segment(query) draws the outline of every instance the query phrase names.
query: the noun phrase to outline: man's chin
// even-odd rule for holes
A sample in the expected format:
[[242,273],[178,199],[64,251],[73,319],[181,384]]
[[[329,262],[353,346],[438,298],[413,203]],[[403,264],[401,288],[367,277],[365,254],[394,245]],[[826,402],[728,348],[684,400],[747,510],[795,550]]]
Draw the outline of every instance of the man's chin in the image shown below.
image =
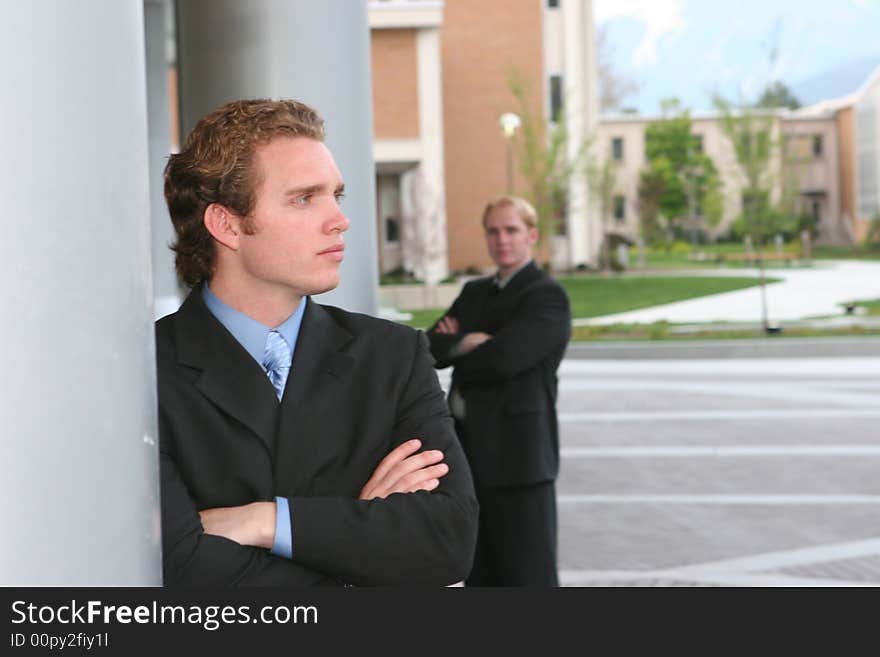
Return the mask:
[[334,290],[339,285],[340,279],[337,275],[334,279],[329,279],[322,281],[316,281],[311,287],[311,291],[308,292],[308,295],[317,295]]

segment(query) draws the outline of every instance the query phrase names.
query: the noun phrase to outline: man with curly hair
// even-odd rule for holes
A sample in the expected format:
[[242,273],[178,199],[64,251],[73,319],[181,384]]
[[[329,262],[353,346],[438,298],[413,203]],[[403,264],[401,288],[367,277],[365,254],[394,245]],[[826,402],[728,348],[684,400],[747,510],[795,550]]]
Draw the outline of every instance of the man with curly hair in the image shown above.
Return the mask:
[[193,289],[179,311],[156,322],[158,372],[164,577],[166,584],[301,586],[317,584],[399,585],[422,584],[446,585],[463,579],[471,564],[475,540],[477,508],[469,469],[456,438],[423,335],[406,327],[315,303],[309,297],[337,287],[349,221],[339,207],[344,191],[343,178],[323,140],[323,121],[314,109],[293,100],[240,100],[220,107],[197,123],[180,153],[171,156],[165,171],[165,194],[176,235],[176,267],[181,280]]

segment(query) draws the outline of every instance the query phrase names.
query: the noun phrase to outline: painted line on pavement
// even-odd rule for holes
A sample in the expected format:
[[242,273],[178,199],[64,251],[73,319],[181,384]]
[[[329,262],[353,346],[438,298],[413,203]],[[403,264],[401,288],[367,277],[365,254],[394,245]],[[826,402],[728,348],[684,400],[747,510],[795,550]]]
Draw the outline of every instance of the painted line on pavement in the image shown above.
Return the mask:
[[600,586],[607,586],[611,583],[624,582],[632,586],[638,586],[642,583],[652,580],[710,585],[721,586],[766,587],[876,587],[879,583],[870,583],[837,579],[797,577],[770,573],[766,574],[734,573],[691,573],[680,570],[634,571],[597,571],[561,570],[559,574],[561,587],[575,587],[591,585]]
[[772,495],[654,495],[622,495],[596,494],[590,495],[566,494],[556,496],[559,504],[690,504],[713,505],[865,505],[880,504],[880,495],[812,495],[808,494]]
[[880,417],[880,408],[804,408],[802,409],[765,409],[719,410],[665,411],[573,412],[563,412],[558,414],[558,420],[562,423],[593,422],[648,422],[694,420],[698,421],[715,420],[767,420]]
[[864,456],[880,455],[880,445],[795,445],[791,446],[779,445],[743,446],[671,446],[601,447],[574,447],[562,448],[560,452],[563,458],[623,458],[646,457],[753,456]]
[[825,544],[794,549],[761,553],[747,556],[696,564],[676,569],[680,572],[686,571],[690,573],[728,571],[755,571],[786,568],[824,563],[871,556],[880,555],[880,537],[860,540]]

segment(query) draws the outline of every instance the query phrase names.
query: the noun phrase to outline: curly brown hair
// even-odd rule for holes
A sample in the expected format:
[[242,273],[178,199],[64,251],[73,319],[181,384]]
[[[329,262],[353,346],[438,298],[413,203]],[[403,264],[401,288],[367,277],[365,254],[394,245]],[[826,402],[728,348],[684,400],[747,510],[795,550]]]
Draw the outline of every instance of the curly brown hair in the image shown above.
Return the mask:
[[324,139],[323,120],[316,110],[303,103],[293,100],[252,99],[236,101],[223,105],[201,119],[189,135],[180,153],[171,155],[165,169],[164,193],[177,239],[171,247],[176,254],[175,261],[178,276],[185,285],[193,287],[213,274],[216,254],[214,242],[203,221],[205,210],[212,203],[219,203],[244,219],[243,230],[250,234],[254,229],[249,219],[255,203],[256,190],[261,183],[260,171],[254,164],[255,149],[279,136],[303,136],[320,141]]

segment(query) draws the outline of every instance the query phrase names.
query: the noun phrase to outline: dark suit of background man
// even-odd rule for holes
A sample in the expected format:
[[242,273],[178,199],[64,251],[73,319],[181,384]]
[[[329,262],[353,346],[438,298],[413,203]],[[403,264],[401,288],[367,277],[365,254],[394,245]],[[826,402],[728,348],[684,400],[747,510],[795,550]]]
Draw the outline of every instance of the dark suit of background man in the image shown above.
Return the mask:
[[477,509],[469,467],[458,443],[424,336],[408,328],[312,302],[308,297],[336,287],[349,222],[339,207],[344,188],[340,172],[323,141],[323,121],[313,109],[295,101],[248,100],[229,103],[203,118],[165,169],[165,193],[176,234],[176,267],[192,291],[178,312],[159,321],[156,328],[159,396],[163,555],[165,584],[301,586],[315,584],[449,584],[463,579],[471,566],[477,526]]
[[506,196],[486,206],[482,219],[489,253],[498,268],[497,275],[468,282],[444,317],[428,332],[437,368],[454,365],[449,400],[459,435],[473,472],[480,509],[479,531],[473,570],[465,582],[469,585],[557,586],[557,520],[554,482],[558,472],[559,452],[556,410],[557,384],[556,372],[570,336],[571,317],[568,298],[563,288],[534,264],[531,251],[538,238],[535,211],[526,200]]

